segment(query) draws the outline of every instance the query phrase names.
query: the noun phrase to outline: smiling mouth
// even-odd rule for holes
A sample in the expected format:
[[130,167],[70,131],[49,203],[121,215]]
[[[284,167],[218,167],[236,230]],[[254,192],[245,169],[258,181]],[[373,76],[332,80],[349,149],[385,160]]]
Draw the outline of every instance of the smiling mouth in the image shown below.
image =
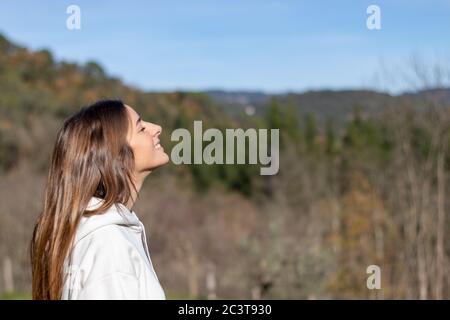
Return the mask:
[[155,147],[155,149],[161,149],[162,147],[160,143],[160,141],[159,141],[154,145]]

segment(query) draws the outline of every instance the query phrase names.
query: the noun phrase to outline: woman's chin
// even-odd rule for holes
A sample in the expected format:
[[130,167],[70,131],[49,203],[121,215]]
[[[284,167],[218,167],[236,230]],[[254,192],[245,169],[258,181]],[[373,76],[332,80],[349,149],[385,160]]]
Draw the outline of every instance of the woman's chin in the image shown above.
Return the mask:
[[168,153],[167,155],[164,151],[162,151],[164,155],[164,163],[162,164],[167,164],[170,160],[169,155],[168,157]]
[[153,170],[154,169],[158,168],[168,163],[170,160],[169,156],[162,150],[161,149],[159,153],[158,151],[158,156],[156,161],[153,162],[155,163],[151,166]]

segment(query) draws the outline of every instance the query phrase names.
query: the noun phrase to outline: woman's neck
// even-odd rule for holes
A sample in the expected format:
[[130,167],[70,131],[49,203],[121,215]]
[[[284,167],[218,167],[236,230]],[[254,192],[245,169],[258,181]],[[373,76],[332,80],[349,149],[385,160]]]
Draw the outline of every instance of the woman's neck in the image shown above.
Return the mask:
[[131,187],[131,196],[127,203],[124,205],[131,211],[137,199],[138,194],[142,186],[145,177],[142,177],[138,179],[135,179],[134,184],[135,182],[136,192],[132,186]]

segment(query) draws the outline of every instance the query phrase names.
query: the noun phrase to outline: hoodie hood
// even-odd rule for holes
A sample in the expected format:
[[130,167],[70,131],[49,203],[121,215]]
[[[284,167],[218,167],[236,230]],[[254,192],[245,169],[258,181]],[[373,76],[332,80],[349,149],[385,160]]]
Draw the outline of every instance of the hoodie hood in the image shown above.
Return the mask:
[[[123,203],[116,203],[109,208],[104,212],[88,217],[82,216],[77,231],[74,244],[100,228],[109,225],[121,225],[131,227],[137,230],[141,230],[142,225],[139,219],[133,210],[130,211]],[[105,200],[97,197],[92,197],[88,203],[87,210],[93,210],[101,206],[104,201]]]
[[[75,245],[64,262],[64,269],[65,275],[62,293],[63,299],[98,300],[123,299],[165,299],[164,291],[160,284],[152,263],[146,240],[145,227],[132,210],[127,209],[123,203],[114,203],[111,207],[98,214],[87,217],[82,216],[78,225],[74,241]],[[102,198],[92,197],[86,207],[87,211],[97,209],[105,202]]]

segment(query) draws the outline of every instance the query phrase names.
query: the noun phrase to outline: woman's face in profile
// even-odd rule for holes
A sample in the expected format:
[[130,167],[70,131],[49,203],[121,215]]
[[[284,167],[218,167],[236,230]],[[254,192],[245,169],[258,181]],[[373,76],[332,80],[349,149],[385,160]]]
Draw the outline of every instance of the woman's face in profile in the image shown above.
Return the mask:
[[160,144],[160,135],[162,130],[161,126],[148,122],[144,121],[132,107],[125,105],[131,125],[128,134],[127,140],[133,151],[135,156],[135,169],[136,173],[155,169],[165,164],[169,161],[169,156],[165,153],[163,148]]

